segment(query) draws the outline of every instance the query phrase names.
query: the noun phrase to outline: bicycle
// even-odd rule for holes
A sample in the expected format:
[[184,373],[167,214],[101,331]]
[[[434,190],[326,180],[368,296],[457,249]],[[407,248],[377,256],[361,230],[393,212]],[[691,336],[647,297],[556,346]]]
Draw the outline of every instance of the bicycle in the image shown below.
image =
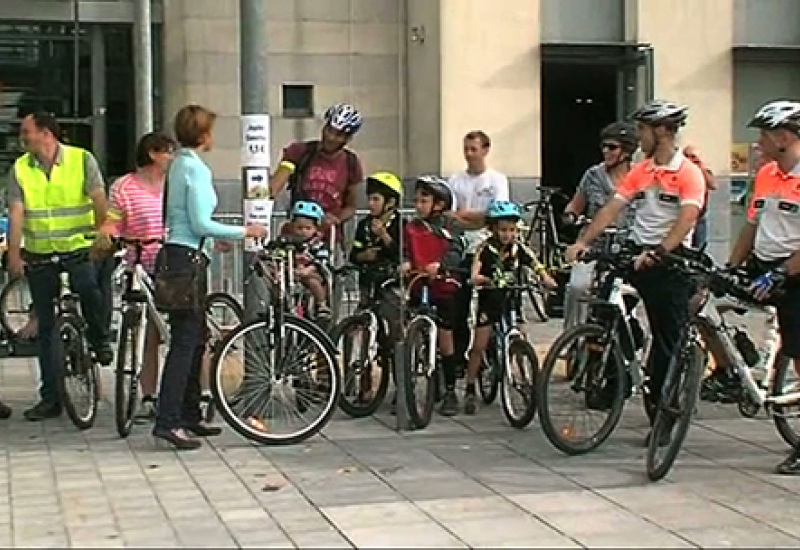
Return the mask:
[[438,365],[438,330],[436,309],[430,300],[430,282],[436,278],[460,286],[457,280],[448,275],[441,275],[434,277],[426,273],[411,274],[412,278],[406,288],[404,297],[405,303],[411,302],[412,295],[419,282],[419,305],[406,307],[405,331],[406,349],[405,368],[409,370],[405,380],[405,388],[406,405],[412,425],[417,429],[424,429],[430,423],[437,398],[440,372]]
[[80,252],[63,255],[55,255],[40,259],[27,259],[27,273],[34,273],[39,270],[58,268],[61,288],[59,294],[54,300],[56,311],[54,333],[57,337],[56,348],[56,364],[62,368],[62,373],[59,379],[61,396],[66,413],[76,427],[84,431],[93,426],[96,416],[100,392],[100,371],[94,353],[90,351],[86,337],[87,324],[80,314],[80,297],[69,289],[69,271],[71,266],[88,261],[88,254]]
[[[359,310],[344,319],[331,330],[331,338],[339,353],[343,373],[342,394],[339,401],[339,407],[348,415],[355,418],[370,416],[380,407],[388,390],[390,375],[393,371],[394,359],[393,331],[383,309],[387,295],[398,282],[396,267],[373,270],[381,278],[385,278],[384,282],[374,290],[367,308]],[[368,268],[352,268],[361,271]]]
[[[540,423],[547,438],[558,450],[570,455],[584,454],[600,446],[612,433],[620,419],[625,399],[639,393],[643,394],[647,404],[651,401],[646,389],[644,369],[648,339],[634,314],[634,306],[638,296],[635,290],[623,282],[632,270],[637,251],[631,246],[623,247],[613,242],[613,238],[605,240],[605,247],[596,248],[580,259],[586,262],[597,261],[593,294],[598,297],[588,300],[588,315],[586,321],[564,331],[552,344],[544,360],[538,391]],[[598,426],[584,418],[582,422],[577,420],[577,412],[557,414],[555,405],[562,405],[574,400],[576,409],[586,413],[589,420],[596,414],[604,417]],[[560,390],[564,393],[558,399],[550,395]],[[579,432],[580,426],[588,426],[585,435]],[[566,422],[562,426],[557,418],[566,416]]]
[[[269,289],[266,306],[254,319],[240,325],[226,336],[213,359],[210,377],[211,391],[218,410],[226,422],[243,437],[267,445],[286,445],[300,442],[314,435],[326,425],[336,408],[341,386],[341,377],[336,358],[336,351],[329,337],[315,324],[290,312],[290,291],[294,282],[293,274],[294,254],[303,245],[292,238],[279,238],[267,244],[257,255],[251,268],[253,275],[265,280]],[[285,420],[286,426],[279,424]]]
[[[478,378],[479,387],[484,403],[492,404],[502,386],[501,401],[504,415],[511,426],[520,429],[525,428],[534,418],[537,411],[535,390],[538,376],[539,364],[535,350],[519,328],[519,320],[517,316],[518,306],[522,298],[522,291],[528,290],[528,285],[501,284],[482,287],[481,290],[501,290],[506,291],[501,319],[493,327],[493,334],[489,341]],[[517,396],[521,402],[519,409],[514,401]],[[526,362],[526,366],[522,366],[522,361]]]
[[[138,404],[139,386],[146,354],[146,336],[149,322],[155,327],[160,345],[169,341],[169,329],[165,318],[155,305],[153,281],[140,262],[144,247],[161,241],[157,239],[144,240],[117,238],[113,240],[118,245],[133,247],[135,259],[130,263],[123,260],[120,265],[122,281],[121,304],[121,320],[117,348],[117,361],[115,371],[115,421],[118,434],[123,438],[129,436],[135,421]],[[238,324],[243,316],[242,307],[234,297],[222,292],[215,292],[206,297],[206,315],[208,331],[208,347],[213,354],[232,323]],[[214,401],[201,398],[202,417],[209,423],[214,418]]]
[[[522,205],[523,210],[532,214],[525,231],[522,240],[532,248],[551,273],[568,271],[569,267],[564,260],[564,254],[566,247],[560,240],[553,198],[559,198],[568,202],[568,197],[558,188],[539,186],[539,198]],[[556,311],[552,303],[553,295],[541,286],[531,285],[528,294],[537,317],[543,322],[548,321],[549,311]]]
[[[762,406],[773,420],[779,433],[788,444],[796,446],[800,438],[800,433],[790,427],[788,420],[800,417],[800,391],[793,387],[791,393],[784,392],[792,361],[779,353],[770,366],[765,380],[761,386],[753,378],[753,368],[737,342],[736,332],[724,322],[723,315],[729,311],[742,312],[755,309],[763,309],[767,304],[755,300],[747,290],[752,278],[742,269],[728,270],[717,267],[708,255],[693,259],[671,253],[666,259],[668,264],[690,276],[698,285],[698,290],[690,303],[689,320],[680,337],[678,346],[669,366],[656,412],[646,457],[647,477],[653,481],[661,480],[672,468],[686,436],[697,401],[703,368],[701,341],[713,341],[715,351],[724,350],[728,364],[732,366],[742,385],[739,406],[743,416],[754,416]],[[659,441],[670,435],[669,444],[659,447]],[[734,301],[734,306],[723,300],[727,296]],[[772,299],[779,298],[779,292]]]

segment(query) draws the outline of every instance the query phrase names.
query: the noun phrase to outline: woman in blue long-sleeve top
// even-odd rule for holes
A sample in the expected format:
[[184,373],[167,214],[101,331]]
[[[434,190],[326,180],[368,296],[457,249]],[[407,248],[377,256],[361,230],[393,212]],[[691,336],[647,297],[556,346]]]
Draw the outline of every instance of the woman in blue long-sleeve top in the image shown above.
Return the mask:
[[[198,248],[203,244],[204,252],[200,257],[207,267],[209,239],[226,240],[239,240],[249,237],[263,238],[267,230],[262,226],[254,225],[245,227],[225,225],[211,219],[217,204],[217,197],[211,171],[198,154],[210,150],[213,145],[213,126],[217,115],[200,106],[188,104],[178,112],[175,119],[175,135],[181,147],[169,170],[166,217],[167,238],[165,246],[166,262],[173,270],[185,269],[198,255]],[[221,429],[201,424],[200,401],[200,372],[202,359],[206,344],[206,321],[204,307],[197,310],[172,311],[169,316],[171,339],[160,387],[154,436],[168,441],[179,449],[195,449],[201,446],[200,441],[189,436],[186,431],[200,437],[219,435]],[[205,276],[198,283],[201,297],[207,293],[207,282]]]

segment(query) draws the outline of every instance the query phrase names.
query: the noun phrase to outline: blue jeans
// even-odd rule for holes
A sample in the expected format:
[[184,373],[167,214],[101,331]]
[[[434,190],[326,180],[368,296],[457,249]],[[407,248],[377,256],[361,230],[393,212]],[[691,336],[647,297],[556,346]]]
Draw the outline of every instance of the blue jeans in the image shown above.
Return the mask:
[[[27,276],[35,312],[38,319],[38,354],[41,383],[39,390],[41,400],[51,404],[61,405],[60,387],[63,365],[58,363],[56,356],[57,350],[55,343],[55,300],[59,297],[61,290],[60,275],[62,268],[68,273],[70,289],[80,297],[82,315],[87,324],[86,335],[90,345],[95,348],[106,343],[108,339],[109,328],[105,321],[104,305],[98,283],[95,266],[84,253],[74,253],[60,265],[38,265],[28,270]],[[26,258],[41,262],[46,256],[26,254]]]
[[[163,370],[158,400],[156,426],[165,429],[174,429],[198,424],[201,420],[200,403],[201,392],[200,383],[200,372],[207,339],[207,330],[205,309],[174,311],[169,313],[170,335],[170,347]],[[169,267],[178,270],[186,268],[194,257],[195,249],[178,245],[165,245]],[[207,283],[204,278],[199,282],[201,296],[205,296]]]

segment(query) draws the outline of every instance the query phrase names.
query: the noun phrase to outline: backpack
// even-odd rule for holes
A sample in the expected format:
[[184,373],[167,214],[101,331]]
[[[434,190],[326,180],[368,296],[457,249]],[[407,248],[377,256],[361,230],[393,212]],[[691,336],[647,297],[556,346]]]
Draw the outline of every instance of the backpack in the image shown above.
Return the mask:
[[[311,161],[319,151],[319,140],[305,141],[305,150],[296,164],[295,170],[290,176],[288,182],[288,187],[290,194],[289,211],[295,203],[306,199],[302,189],[302,181]],[[353,181],[357,172],[358,162],[357,155],[349,149],[345,148],[344,150],[347,156],[347,166],[348,182]]]

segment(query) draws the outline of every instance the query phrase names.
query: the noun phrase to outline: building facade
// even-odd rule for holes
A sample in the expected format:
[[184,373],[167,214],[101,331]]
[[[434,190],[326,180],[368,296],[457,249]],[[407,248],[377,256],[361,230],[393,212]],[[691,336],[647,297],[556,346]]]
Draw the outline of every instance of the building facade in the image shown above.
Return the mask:
[[[723,255],[731,234],[730,180],[741,186],[747,162],[741,155],[755,135],[744,127],[748,116],[768,98],[800,96],[800,2],[789,0],[461,0],[265,0],[267,10],[268,72],[265,76],[272,123],[273,160],[290,140],[315,138],[319,133],[321,112],[334,101],[353,102],[365,115],[365,126],[353,144],[363,157],[367,170],[390,169],[408,178],[420,172],[448,173],[462,168],[461,138],[468,130],[481,128],[493,137],[492,165],[510,175],[516,199],[533,197],[538,182],[572,191],[585,167],[598,160],[597,133],[604,124],[625,116],[647,98],[663,97],[691,105],[690,120],[681,137],[698,145],[721,180],[711,200],[713,250]],[[18,153],[14,124],[25,107],[36,106],[58,112],[72,140],[94,148],[111,177],[130,167],[135,134],[133,0],[28,0],[0,3],[0,172]],[[204,103],[219,114],[215,149],[208,157],[224,190],[223,208],[239,209],[240,122],[238,0],[162,0],[153,3],[156,123],[161,126],[186,102]]]

